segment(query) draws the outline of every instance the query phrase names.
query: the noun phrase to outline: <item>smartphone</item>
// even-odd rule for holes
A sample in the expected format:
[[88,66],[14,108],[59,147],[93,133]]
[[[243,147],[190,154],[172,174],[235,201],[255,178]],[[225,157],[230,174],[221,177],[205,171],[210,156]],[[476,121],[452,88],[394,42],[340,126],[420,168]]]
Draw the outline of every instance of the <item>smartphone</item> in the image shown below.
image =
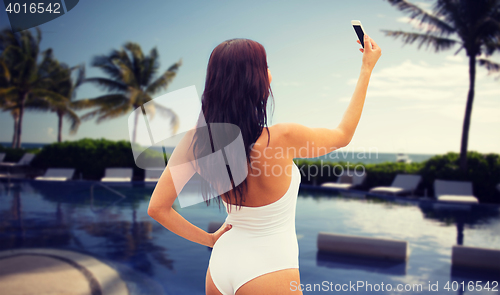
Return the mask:
[[351,23],[358,37],[363,48],[364,48],[364,38],[365,32],[361,23],[359,20],[352,20]]

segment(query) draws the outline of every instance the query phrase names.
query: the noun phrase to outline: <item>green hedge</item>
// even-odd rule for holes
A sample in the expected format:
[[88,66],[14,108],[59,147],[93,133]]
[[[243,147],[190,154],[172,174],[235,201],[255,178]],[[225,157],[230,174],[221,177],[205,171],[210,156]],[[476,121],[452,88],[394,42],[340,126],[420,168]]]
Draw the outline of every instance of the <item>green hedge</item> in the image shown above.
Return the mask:
[[[361,189],[365,190],[377,186],[389,186],[397,174],[420,174],[423,180],[415,191],[417,195],[422,195],[434,196],[433,183],[435,179],[466,181],[472,181],[474,193],[482,203],[500,203],[500,193],[496,190],[496,186],[500,181],[500,154],[481,154],[471,150],[468,154],[468,173],[462,173],[459,168],[459,154],[451,152],[443,155],[437,155],[424,162],[407,164],[390,162],[370,164],[339,162],[335,163],[316,161],[305,159],[296,159],[295,161],[303,173],[301,183],[319,185],[325,182],[335,182],[343,170],[356,168],[358,172],[366,171],[367,177]],[[14,162],[20,159],[24,153],[29,152],[38,154],[32,162],[33,167],[43,169],[50,167],[72,167],[76,169],[76,177],[93,180],[102,178],[106,167],[134,167],[134,178],[143,179],[144,171],[135,165],[129,141],[112,141],[104,139],[83,139],[77,141],[57,143],[44,146],[43,149],[13,149],[0,146],[0,152],[7,153],[5,161]],[[155,159],[164,155],[160,152],[148,150],[144,153],[145,159]]]
[[500,194],[495,186],[500,182],[500,154],[481,154],[471,150],[467,154],[467,164],[468,170],[466,174],[460,171],[459,159],[460,157],[458,153],[450,152],[444,155],[435,156],[426,161],[419,174],[422,175],[423,180],[422,183],[433,196],[433,183],[435,179],[465,181],[469,181],[473,183],[473,190],[475,195],[479,197],[481,203],[500,203]]
[[[340,162],[326,162],[319,160],[314,161],[305,159],[299,159],[295,161],[303,173],[301,181],[305,184],[319,185],[325,182],[333,182],[337,181],[337,176],[341,174],[344,171],[351,170],[351,174],[354,169],[357,174],[367,173],[367,176],[363,184],[359,189],[368,189],[375,186],[390,186],[393,180],[397,174],[418,174],[424,163],[413,163],[409,164],[390,162],[371,164]],[[319,172],[321,173],[316,173],[316,169],[312,167],[315,166],[320,167]]]
[[[500,182],[500,154],[481,154],[474,151],[470,151],[467,158],[468,168],[467,173],[461,173],[459,166],[459,154],[452,152],[442,155],[437,155],[421,163],[409,163],[411,164],[389,162],[373,164],[349,164],[351,170],[358,166],[356,171],[361,172],[364,170],[367,174],[365,181],[359,189],[365,190],[377,186],[390,186],[397,174],[417,174],[422,176],[422,181],[417,188],[415,193],[418,195],[434,196],[433,184],[435,179],[462,181],[469,181],[473,183],[473,192],[479,199],[481,203],[500,203],[500,192],[496,189],[496,185]],[[339,176],[342,169],[347,170],[347,162],[329,163],[304,159],[299,159],[295,161],[305,174],[302,175],[302,183],[306,184],[319,185],[325,182],[334,182],[338,179],[332,172]],[[324,173],[317,173],[314,166],[318,167]],[[330,170],[330,176],[327,175]]]
[[[89,139],[85,138],[77,141],[57,143],[44,146],[32,163],[33,167],[44,169],[51,167],[71,167],[76,169],[76,177],[79,178],[80,176],[84,179],[97,180],[103,177],[105,168],[120,167],[129,167],[134,168],[134,177],[137,179],[142,179],[144,175],[144,170],[139,168],[135,164],[130,143],[127,141],[112,141],[104,139]],[[161,152],[146,151],[150,157],[164,157]]]

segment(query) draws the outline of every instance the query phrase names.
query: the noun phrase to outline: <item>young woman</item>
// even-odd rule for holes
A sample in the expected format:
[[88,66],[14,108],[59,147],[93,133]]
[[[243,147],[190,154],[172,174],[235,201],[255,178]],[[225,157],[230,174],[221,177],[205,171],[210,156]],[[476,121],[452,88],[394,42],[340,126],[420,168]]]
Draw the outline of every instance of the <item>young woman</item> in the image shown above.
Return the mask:
[[248,175],[244,181],[228,192],[220,195],[217,200],[222,200],[228,214],[225,224],[214,233],[208,233],[187,221],[172,208],[180,184],[185,184],[199,168],[177,173],[175,184],[171,170],[173,163],[186,162],[196,158],[197,131],[188,132],[174,152],[153,193],[147,213],[172,232],[189,240],[213,248],[206,276],[206,294],[303,294],[297,288],[300,283],[298,256],[298,245],[295,230],[295,209],[301,174],[292,159],[317,157],[350,144],[361,115],[371,73],[382,52],[374,40],[365,35],[365,49],[359,49],[363,53],[360,75],[351,100],[339,125],[335,128],[309,128],[295,123],[282,123],[267,127],[267,105],[272,77],[267,65],[266,53],[262,45],[254,41],[246,39],[234,39],[223,42],[214,49],[209,60],[205,88],[202,98],[202,112],[207,123],[230,123],[240,127],[247,157]]

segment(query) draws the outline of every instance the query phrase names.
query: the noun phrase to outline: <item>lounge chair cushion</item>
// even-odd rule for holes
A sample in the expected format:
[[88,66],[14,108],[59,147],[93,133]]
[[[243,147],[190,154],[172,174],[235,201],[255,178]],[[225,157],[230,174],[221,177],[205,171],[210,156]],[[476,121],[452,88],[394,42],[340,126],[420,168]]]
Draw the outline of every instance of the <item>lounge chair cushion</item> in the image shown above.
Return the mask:
[[370,189],[369,193],[385,193],[396,194],[404,192],[408,192],[408,190],[403,189],[405,188],[395,187],[386,187],[380,186],[382,187],[377,187]]
[[133,173],[133,169],[131,168],[106,168],[105,172],[105,176],[100,180],[103,182],[127,182],[131,181]]
[[123,177],[105,177],[100,180],[103,182],[127,182],[131,181],[131,178]]
[[455,195],[442,195],[437,198],[439,200],[437,201],[455,202],[474,203],[479,203],[477,198],[473,196]]
[[42,181],[66,181],[69,179],[66,177],[52,177],[38,176],[40,177],[36,177],[35,180]]
[[326,182],[328,183],[324,183],[320,186],[325,187],[341,189],[348,189],[352,187],[353,185],[349,183],[338,183]]

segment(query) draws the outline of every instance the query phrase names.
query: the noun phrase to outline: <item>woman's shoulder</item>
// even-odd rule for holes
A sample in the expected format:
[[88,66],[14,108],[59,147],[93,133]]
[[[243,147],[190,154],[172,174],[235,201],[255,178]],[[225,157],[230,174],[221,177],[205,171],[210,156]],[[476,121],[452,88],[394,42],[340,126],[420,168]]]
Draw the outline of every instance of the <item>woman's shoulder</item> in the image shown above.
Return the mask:
[[290,139],[293,135],[294,132],[297,132],[297,125],[300,126],[299,124],[291,123],[278,123],[263,129],[262,133],[253,146],[253,149],[261,151],[267,150],[268,153],[270,153],[272,149],[286,149],[290,144]]
[[307,127],[303,125],[296,123],[279,123],[273,125],[269,127],[271,138],[273,137],[277,140],[273,143],[279,146],[290,146],[294,140],[297,135],[301,135],[306,132],[308,132]]
[[278,135],[281,136],[288,136],[288,137],[294,134],[294,133],[302,131],[308,127],[305,126],[297,123],[293,123],[287,122],[289,123],[281,123],[275,124],[269,127],[274,132]]

